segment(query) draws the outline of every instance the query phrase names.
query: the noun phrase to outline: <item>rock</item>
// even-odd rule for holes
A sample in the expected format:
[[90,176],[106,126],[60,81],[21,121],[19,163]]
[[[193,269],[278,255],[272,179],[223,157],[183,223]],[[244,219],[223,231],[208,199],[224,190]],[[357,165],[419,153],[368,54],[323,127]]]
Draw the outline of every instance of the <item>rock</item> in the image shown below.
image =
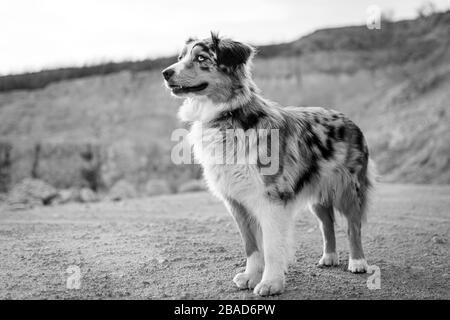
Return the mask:
[[182,300],[186,300],[190,298],[190,294],[188,293],[181,293],[178,297],[178,299]]
[[80,190],[79,197],[80,201],[84,203],[94,202],[99,200],[97,195],[95,192],[88,188],[83,188]]
[[156,257],[158,258],[153,258],[150,260],[152,263],[159,264],[164,264],[168,262],[169,261],[165,258],[161,257]]
[[57,191],[59,192],[53,203],[58,204],[64,204],[69,202],[78,201],[80,200],[80,191],[76,189],[65,189]]
[[65,190],[60,190],[58,193],[58,200],[57,198],[58,203],[66,203],[72,200],[73,198],[73,193],[71,189],[63,189]]
[[447,239],[436,235],[432,237],[432,239],[433,243],[438,244],[443,244],[447,243]]
[[137,192],[135,187],[130,183],[124,180],[119,180],[119,181],[115,183],[109,192],[109,197],[111,200],[118,201],[131,198],[135,198],[137,196]]
[[170,186],[166,180],[158,179],[154,179],[156,180],[152,180],[148,181],[145,187],[145,194],[148,196],[152,196],[166,194],[171,194],[172,192]]
[[28,178],[23,180],[12,188],[7,197],[6,202],[9,207],[15,209],[24,209],[31,208],[35,206],[43,205],[47,205],[51,204],[53,200],[57,198],[58,194],[57,190],[54,187],[43,181],[38,179],[30,179]]
[[425,269],[425,267],[419,266],[412,266],[410,267],[412,270],[419,271],[424,271]]
[[204,191],[206,190],[206,186],[203,180],[190,180],[186,182],[182,184],[181,184],[177,191],[180,193],[191,192],[195,192]]

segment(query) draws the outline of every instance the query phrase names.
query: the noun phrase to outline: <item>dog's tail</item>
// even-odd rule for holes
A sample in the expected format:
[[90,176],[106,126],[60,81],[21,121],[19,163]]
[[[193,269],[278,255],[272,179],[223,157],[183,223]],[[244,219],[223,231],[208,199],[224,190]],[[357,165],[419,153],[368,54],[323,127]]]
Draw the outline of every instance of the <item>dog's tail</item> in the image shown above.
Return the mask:
[[360,180],[361,186],[361,200],[360,198],[361,204],[361,221],[365,224],[367,221],[367,212],[370,205],[370,197],[373,192],[373,190],[376,186],[379,176],[375,164],[373,160],[369,158],[365,174],[361,182]]

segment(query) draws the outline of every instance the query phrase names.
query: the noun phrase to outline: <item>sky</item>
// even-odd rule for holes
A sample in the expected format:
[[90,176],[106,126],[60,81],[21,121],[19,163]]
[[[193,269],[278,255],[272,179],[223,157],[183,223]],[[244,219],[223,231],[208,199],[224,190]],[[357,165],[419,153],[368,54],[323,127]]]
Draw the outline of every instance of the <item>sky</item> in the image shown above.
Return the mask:
[[[371,5],[377,5],[383,12],[388,12],[394,20],[409,19],[417,17],[417,8],[427,1],[421,0],[290,0],[224,0],[220,1],[206,0],[64,0],[0,0],[0,74],[16,73],[40,70],[46,68],[92,64],[109,61],[133,60],[171,55],[176,53],[182,46],[185,40],[191,36],[202,38],[208,36],[210,30],[218,31],[222,35],[227,36],[256,45],[284,42],[294,40],[315,30],[326,27],[366,24],[367,8]],[[439,11],[450,9],[450,0],[433,0],[434,4]]]

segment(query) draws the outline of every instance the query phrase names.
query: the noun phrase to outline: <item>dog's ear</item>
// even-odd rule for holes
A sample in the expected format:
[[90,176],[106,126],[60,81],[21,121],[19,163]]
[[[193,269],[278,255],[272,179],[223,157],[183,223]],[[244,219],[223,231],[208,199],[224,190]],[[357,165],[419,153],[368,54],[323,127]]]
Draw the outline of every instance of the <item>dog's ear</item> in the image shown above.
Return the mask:
[[219,38],[218,34],[211,32],[211,48],[215,52],[217,57],[217,61],[219,65],[224,65],[228,67],[235,67],[246,64],[254,55],[254,49],[249,45],[236,41],[229,39],[223,39]]
[[217,52],[219,48],[220,38],[218,34],[212,31],[211,32],[211,49]]

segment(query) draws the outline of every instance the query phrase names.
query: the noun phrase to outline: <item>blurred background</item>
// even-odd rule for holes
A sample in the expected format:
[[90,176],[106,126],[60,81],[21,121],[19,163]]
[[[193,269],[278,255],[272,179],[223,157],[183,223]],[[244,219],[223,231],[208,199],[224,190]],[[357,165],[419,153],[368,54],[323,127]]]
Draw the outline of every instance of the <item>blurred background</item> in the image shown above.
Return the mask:
[[0,15],[0,158],[0,200],[18,208],[75,201],[89,202],[104,199],[120,200],[125,198],[204,190],[200,168],[195,165],[174,165],[170,159],[170,151],[175,142],[170,141],[171,131],[181,126],[175,115],[181,101],[172,98],[162,84],[161,70],[174,61],[185,40],[190,36],[207,37],[210,30],[255,45],[259,52],[254,62],[254,78],[265,96],[284,105],[308,105],[329,107],[344,112],[362,128],[383,181],[401,183],[450,184],[450,46],[450,1],[362,1],[358,0],[336,1],[229,1],[225,2],[199,1],[148,1],[136,0],[62,1],[2,0]]

